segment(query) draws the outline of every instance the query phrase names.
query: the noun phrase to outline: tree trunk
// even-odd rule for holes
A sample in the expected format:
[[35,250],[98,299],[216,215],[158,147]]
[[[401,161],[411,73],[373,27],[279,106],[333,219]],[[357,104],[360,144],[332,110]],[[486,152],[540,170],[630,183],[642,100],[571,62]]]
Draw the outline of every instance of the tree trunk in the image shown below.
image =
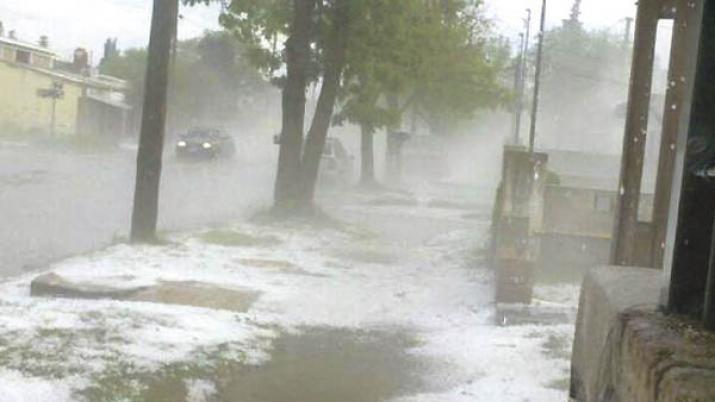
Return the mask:
[[361,127],[361,184],[367,186],[374,184],[376,182],[374,164],[374,131],[370,128],[363,125]]
[[323,78],[323,82],[316,109],[308,135],[302,161],[302,186],[300,207],[306,208],[310,206],[313,201],[320,163],[340,85],[340,81],[345,63],[349,20],[349,0],[338,0],[335,6],[333,31],[326,48],[326,68]]
[[[387,182],[395,184],[399,183],[401,179],[401,166],[399,155],[399,151],[400,143],[398,131],[396,127],[389,127],[387,131],[387,143],[385,159],[385,178]],[[397,95],[393,94],[388,94],[387,99],[388,107],[392,110],[399,110],[399,99]]]
[[287,79],[283,89],[282,108],[282,131],[280,137],[280,146],[278,168],[276,178],[274,199],[276,209],[291,209],[298,201],[301,182],[301,155],[303,144],[303,135],[305,115],[307,76],[310,59],[310,33],[312,25],[312,18],[316,0],[293,0],[294,14],[290,37],[286,42],[285,46],[287,73]]
[[158,216],[159,189],[162,165],[162,157],[166,119],[170,53],[173,35],[177,23],[178,7],[178,0],[154,0],[151,30],[148,56],[140,139],[137,160],[137,167],[131,231],[131,242],[151,242],[156,240],[156,231]]

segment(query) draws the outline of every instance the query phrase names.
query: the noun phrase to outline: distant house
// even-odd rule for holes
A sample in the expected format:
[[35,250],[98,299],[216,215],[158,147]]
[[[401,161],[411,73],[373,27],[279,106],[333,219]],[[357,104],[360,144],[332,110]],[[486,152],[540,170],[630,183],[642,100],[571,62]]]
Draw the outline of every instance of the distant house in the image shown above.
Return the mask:
[[[618,191],[620,168],[620,156],[583,152],[550,150],[549,155],[549,169],[553,175],[551,182],[547,184],[544,194],[543,226],[540,235],[539,269],[543,272],[557,272],[562,275],[566,266],[573,270],[576,276],[594,266],[607,264],[609,260],[611,240],[618,198]],[[648,223],[651,219],[653,207],[653,195],[646,192],[641,197],[639,212],[639,235],[638,258],[645,261],[650,255],[650,237]],[[644,183],[644,188],[653,187],[648,183]]]
[[0,28],[0,94],[0,136],[12,136],[53,133],[59,136],[77,135],[113,139],[117,139],[125,134],[129,107],[124,101],[124,93],[128,87],[125,81],[95,73],[89,63],[88,53],[82,49],[76,50],[71,61],[64,61],[50,49],[47,37],[41,37],[37,44],[20,41],[12,31],[6,37]]

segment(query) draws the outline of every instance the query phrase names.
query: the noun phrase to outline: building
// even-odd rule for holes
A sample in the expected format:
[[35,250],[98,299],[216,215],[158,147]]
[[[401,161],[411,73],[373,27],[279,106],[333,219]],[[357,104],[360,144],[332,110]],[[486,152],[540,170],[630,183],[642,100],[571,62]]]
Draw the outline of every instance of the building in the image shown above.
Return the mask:
[[[540,247],[538,267],[539,271],[548,278],[570,278],[579,279],[584,272],[592,267],[607,264],[610,259],[611,241],[618,198],[618,183],[620,171],[620,156],[583,152],[550,150],[549,155],[549,169],[553,176],[546,186],[544,193],[543,225],[540,234]],[[639,260],[647,260],[650,255],[650,237],[648,224],[651,220],[653,209],[653,194],[645,191],[641,196],[639,212],[639,232],[643,240],[639,245]],[[644,183],[643,187],[647,189],[653,186],[649,183]]]
[[126,131],[126,124],[129,107],[124,101],[124,94],[128,83],[119,79],[98,74],[90,65],[88,54],[84,49],[76,49],[71,61],[64,61],[49,48],[48,38],[43,36],[36,44],[21,41],[11,30],[6,36],[0,27],[0,91],[3,95],[0,99],[0,136],[24,136],[53,134],[59,136],[79,135],[111,140],[120,138]]

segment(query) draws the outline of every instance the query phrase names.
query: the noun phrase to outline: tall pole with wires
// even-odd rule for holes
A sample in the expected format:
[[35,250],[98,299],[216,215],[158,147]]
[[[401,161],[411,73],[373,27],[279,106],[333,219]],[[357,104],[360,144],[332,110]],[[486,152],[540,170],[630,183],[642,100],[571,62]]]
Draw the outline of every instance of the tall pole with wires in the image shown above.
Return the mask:
[[543,47],[545,32],[546,6],[546,0],[542,0],[542,7],[538,45],[536,59],[536,67],[534,87],[534,92],[532,104],[530,133],[529,138],[529,153],[533,155],[534,148],[539,101],[540,85],[542,62]]
[[531,9],[526,9],[527,15],[525,21],[525,33],[523,34],[520,51],[520,68],[518,72],[518,86],[516,96],[515,126],[514,133],[514,144],[518,146],[520,139],[521,123],[523,110],[525,102],[524,101],[526,86],[526,76],[528,69],[528,55],[530,35],[531,19]]
[[523,72],[524,68],[524,55],[523,51],[524,47],[525,37],[523,33],[520,33],[519,51],[516,64],[514,80],[514,97],[513,108],[514,116],[512,132],[513,130],[513,138],[512,140],[514,145],[518,145],[519,141],[521,124],[522,102],[522,96],[521,98],[523,84],[522,80],[524,76]]

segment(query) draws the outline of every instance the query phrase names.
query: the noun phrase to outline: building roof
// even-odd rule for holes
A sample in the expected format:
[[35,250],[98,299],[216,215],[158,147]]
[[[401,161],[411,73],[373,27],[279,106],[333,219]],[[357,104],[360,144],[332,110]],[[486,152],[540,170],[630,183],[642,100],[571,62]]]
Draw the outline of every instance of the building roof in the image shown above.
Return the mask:
[[126,103],[122,101],[90,94],[86,97],[94,101],[110,106],[124,110],[132,110],[131,106]]
[[88,76],[74,73],[58,69],[48,69],[26,64],[22,64],[0,59],[0,63],[4,63],[17,68],[21,68],[33,71],[37,73],[49,76],[57,80],[73,83],[82,86],[96,89],[122,92],[126,90],[128,86],[126,81],[117,78],[102,75]]
[[35,44],[30,43],[4,36],[0,36],[0,44],[10,45],[13,46],[23,48],[48,55],[57,57],[59,55],[51,50]]
[[[572,188],[585,188],[597,190],[617,191],[619,184],[621,161],[620,155],[594,153],[578,151],[550,150],[545,152],[549,155],[548,168],[560,177],[560,186]],[[654,176],[645,174],[645,170],[655,170],[655,166],[646,166],[644,171],[643,188],[652,188]]]

